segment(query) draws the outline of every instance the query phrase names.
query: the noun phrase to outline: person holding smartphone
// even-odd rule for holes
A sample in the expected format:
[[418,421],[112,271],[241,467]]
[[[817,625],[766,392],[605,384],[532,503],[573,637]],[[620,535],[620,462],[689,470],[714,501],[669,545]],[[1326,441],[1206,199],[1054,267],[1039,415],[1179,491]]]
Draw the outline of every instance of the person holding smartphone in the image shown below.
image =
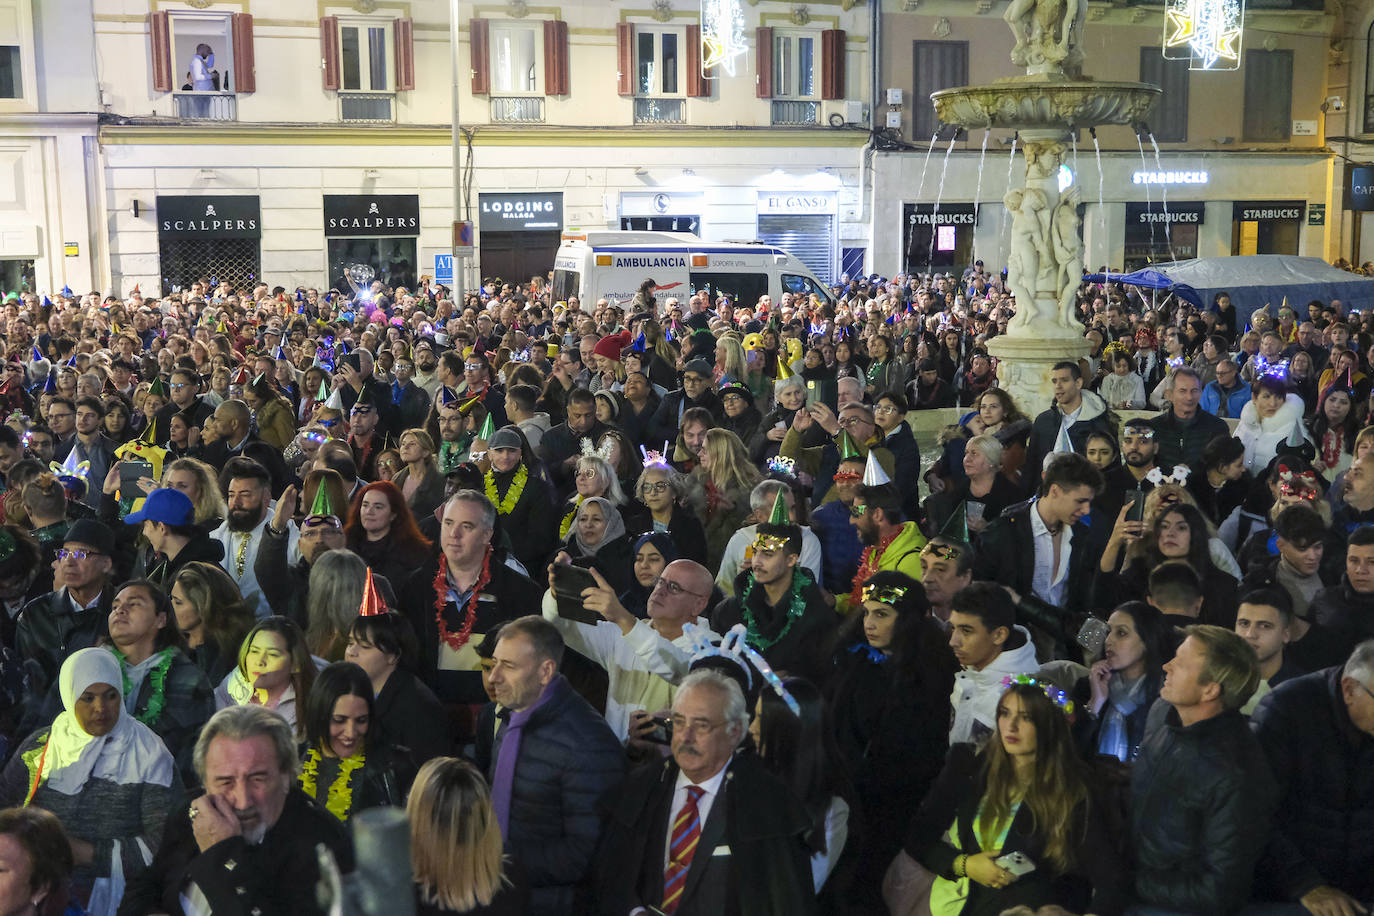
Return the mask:
[[[997,731],[975,758],[971,745],[955,745],[908,831],[903,852],[892,867],[898,874],[913,872],[916,862],[935,875],[928,893],[931,916],[995,916],[1012,907],[1058,905],[1072,911],[1112,916],[1123,912],[1128,892],[1128,872],[1101,811],[1095,808],[1069,726],[1075,705],[1063,690],[1023,673],[1008,678],[997,709]],[[904,889],[889,875],[889,907],[904,912],[911,901],[892,899]]]

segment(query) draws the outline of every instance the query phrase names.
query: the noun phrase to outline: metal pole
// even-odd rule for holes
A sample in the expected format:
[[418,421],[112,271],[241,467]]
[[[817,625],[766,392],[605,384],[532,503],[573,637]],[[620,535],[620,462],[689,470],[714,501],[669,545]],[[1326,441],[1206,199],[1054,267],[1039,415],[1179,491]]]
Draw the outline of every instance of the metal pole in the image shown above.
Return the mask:
[[[452,81],[452,98],[451,113],[452,119],[453,191],[454,199],[452,221],[464,219],[462,181],[462,150],[459,111],[460,89],[459,34],[459,0],[450,0],[450,22]],[[451,231],[450,249],[453,271],[453,298],[456,310],[461,314],[464,298],[464,261],[458,257]]]

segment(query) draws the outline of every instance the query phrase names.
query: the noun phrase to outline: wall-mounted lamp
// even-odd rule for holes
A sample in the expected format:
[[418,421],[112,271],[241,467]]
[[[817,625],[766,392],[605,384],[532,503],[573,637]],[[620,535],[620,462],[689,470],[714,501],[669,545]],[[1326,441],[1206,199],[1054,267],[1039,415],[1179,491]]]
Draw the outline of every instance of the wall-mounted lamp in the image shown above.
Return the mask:
[[213,169],[203,168],[198,171],[197,176],[198,179],[204,181],[211,181],[217,179],[217,174]]
[[380,175],[379,169],[374,168],[368,168],[364,170],[364,180],[376,180]]

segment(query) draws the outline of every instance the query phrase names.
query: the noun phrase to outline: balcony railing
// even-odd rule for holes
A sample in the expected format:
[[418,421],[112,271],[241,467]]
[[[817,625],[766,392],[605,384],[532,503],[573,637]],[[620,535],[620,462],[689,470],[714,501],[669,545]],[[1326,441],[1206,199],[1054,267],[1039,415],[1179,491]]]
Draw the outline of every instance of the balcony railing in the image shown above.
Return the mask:
[[492,97],[490,101],[492,121],[506,123],[538,123],[544,121],[543,106],[544,99],[536,96],[525,97]]
[[393,95],[387,94],[356,93],[340,93],[340,116],[342,121],[348,122],[379,123],[390,123],[394,121]]
[[817,102],[800,100],[774,100],[771,104],[771,123],[775,125],[814,126],[818,123],[819,111],[819,106]]
[[634,122],[638,124],[661,123],[682,123],[684,119],[682,99],[660,98],[635,98],[634,103]]
[[177,117],[184,119],[196,119],[226,121],[236,121],[236,95],[231,92],[197,91],[174,92],[174,99]]

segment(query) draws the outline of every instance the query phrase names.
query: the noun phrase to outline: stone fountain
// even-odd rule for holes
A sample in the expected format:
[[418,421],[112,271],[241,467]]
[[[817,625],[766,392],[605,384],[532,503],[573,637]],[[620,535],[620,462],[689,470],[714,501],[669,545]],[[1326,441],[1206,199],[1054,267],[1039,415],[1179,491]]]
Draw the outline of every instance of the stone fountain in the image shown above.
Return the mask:
[[1012,0],[1004,16],[1016,38],[1011,60],[1025,69],[1025,75],[1002,79],[988,85],[953,88],[931,94],[940,121],[967,129],[1000,128],[1018,130],[1025,157],[1025,187],[1009,188],[1003,200],[1011,218],[1011,237],[1007,259],[1008,283],[1016,298],[1016,313],[1005,334],[989,341],[989,351],[999,360],[999,383],[1031,417],[1052,402],[1048,371],[1056,361],[1084,357],[1091,348],[1073,311],[1084,268],[1084,248],[1076,184],[1060,190],[1060,167],[1069,156],[1074,131],[1104,125],[1144,125],[1162,90],[1143,83],[1097,81],[1082,75],[1082,36],[1087,0]]

